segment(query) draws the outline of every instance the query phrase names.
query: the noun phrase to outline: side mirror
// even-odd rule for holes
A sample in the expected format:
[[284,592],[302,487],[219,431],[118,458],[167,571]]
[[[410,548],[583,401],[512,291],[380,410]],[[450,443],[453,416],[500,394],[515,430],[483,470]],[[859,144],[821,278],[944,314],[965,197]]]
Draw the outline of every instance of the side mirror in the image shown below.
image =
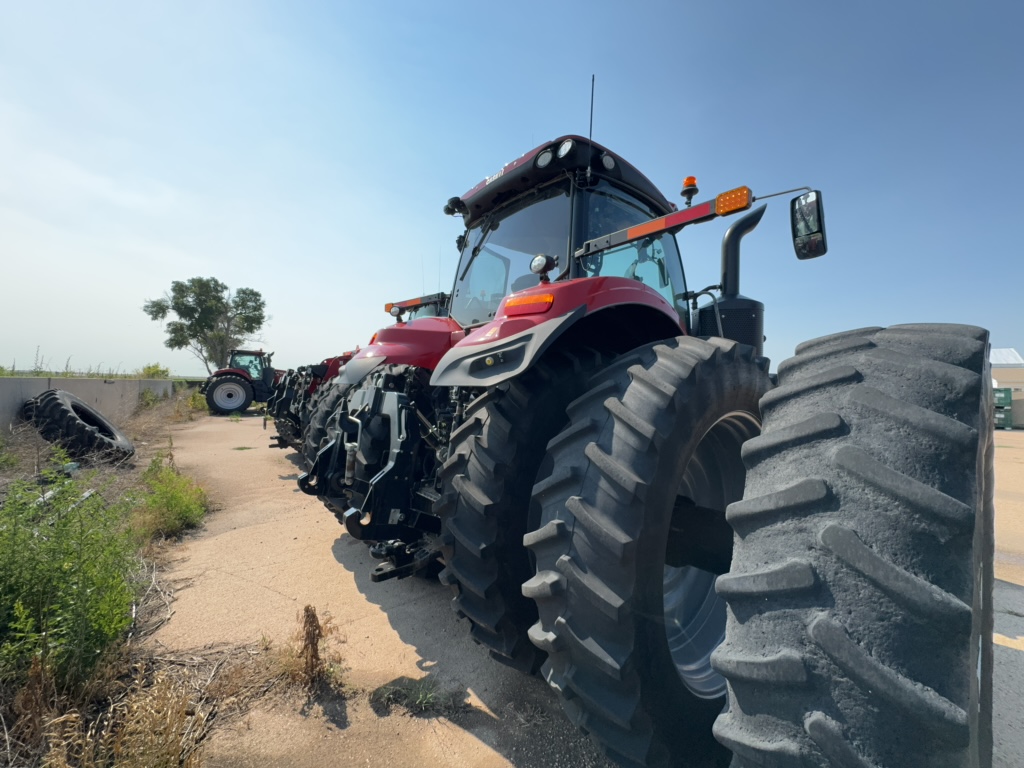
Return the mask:
[[821,192],[815,190],[796,197],[791,202],[791,222],[793,241],[797,258],[803,260],[815,258],[824,255],[827,251],[824,216]]

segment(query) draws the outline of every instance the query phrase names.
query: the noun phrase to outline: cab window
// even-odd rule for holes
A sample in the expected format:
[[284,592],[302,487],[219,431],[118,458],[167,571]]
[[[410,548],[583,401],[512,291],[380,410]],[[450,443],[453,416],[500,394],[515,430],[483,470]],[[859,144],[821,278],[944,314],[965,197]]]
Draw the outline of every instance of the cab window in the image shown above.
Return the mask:
[[[582,258],[581,265],[587,277],[606,276],[625,277],[640,282],[656,291],[675,307],[682,319],[688,316],[686,304],[680,297],[687,291],[680,256],[674,235],[664,233]],[[585,239],[589,240],[634,226],[657,216],[650,207],[627,192],[603,181],[588,193],[587,218],[585,224]]]

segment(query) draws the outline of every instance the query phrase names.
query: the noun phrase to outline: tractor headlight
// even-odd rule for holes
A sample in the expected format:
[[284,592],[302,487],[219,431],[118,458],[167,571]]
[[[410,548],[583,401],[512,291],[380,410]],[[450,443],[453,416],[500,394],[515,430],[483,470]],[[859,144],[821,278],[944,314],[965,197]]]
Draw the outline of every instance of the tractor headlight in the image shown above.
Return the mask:
[[575,145],[574,141],[571,139],[567,139],[559,145],[557,152],[557,156],[559,159],[563,159],[571,152]]
[[551,162],[553,160],[554,154],[550,148],[540,152],[536,158],[535,165],[538,169],[542,169],[548,166]]

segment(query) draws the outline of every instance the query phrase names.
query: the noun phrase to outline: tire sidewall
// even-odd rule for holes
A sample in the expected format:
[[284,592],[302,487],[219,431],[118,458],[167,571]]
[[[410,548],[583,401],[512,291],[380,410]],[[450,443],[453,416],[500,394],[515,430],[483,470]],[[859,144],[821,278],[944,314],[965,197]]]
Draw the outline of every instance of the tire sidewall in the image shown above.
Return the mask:
[[[206,394],[207,404],[213,413],[223,414],[240,413],[248,409],[253,400],[253,386],[242,377],[228,373],[216,379],[208,388]],[[216,392],[226,384],[232,384],[240,387],[243,394],[240,406],[228,409],[219,406],[216,402]]]
[[[699,375],[696,384],[688,387],[687,398],[698,403],[715,403],[721,407],[706,408],[696,420],[664,420],[663,427],[669,431],[657,454],[657,461],[650,476],[644,519],[637,542],[637,556],[635,561],[636,601],[632,612],[638,650],[636,654],[641,678],[646,682],[641,695],[655,728],[669,744],[670,753],[676,755],[687,749],[696,730],[710,735],[711,724],[726,703],[725,693],[712,699],[702,699],[690,693],[680,679],[669,649],[664,616],[664,568],[669,530],[679,480],[703,439],[720,420],[731,414],[742,413],[760,424],[757,402],[764,391],[752,388],[720,390],[719,385],[729,363],[719,362],[713,376]],[[700,714],[687,723],[679,722],[678,711]],[[736,500],[741,497],[743,484],[740,480]]]
[[[592,732],[609,754],[632,765],[645,753],[641,764],[663,766],[689,760],[695,765],[726,765],[729,753],[712,738],[711,725],[726,703],[725,693],[704,699],[691,692],[678,672],[669,646],[665,612],[665,564],[670,528],[684,470],[698,452],[703,458],[730,453],[724,466],[739,473],[735,478],[724,471],[712,474],[720,490],[708,489],[696,467],[690,477],[693,495],[722,496],[715,503],[724,516],[725,504],[741,498],[745,474],[740,453],[742,439],[760,433],[759,399],[771,386],[764,361],[756,358],[752,349],[727,341],[683,337],[643,347],[592,378],[590,390],[571,407],[572,423],[553,443],[534,492],[540,526],[528,543],[536,557],[538,583],[565,578],[564,591],[538,591],[541,622],[530,635],[552,649],[546,674],[550,683],[563,693],[563,705],[572,719]],[[744,425],[726,441],[701,443],[722,419],[739,416]],[[588,517],[578,519],[572,510],[577,503]],[[609,716],[628,719],[628,729],[623,722],[607,720]],[[611,672],[608,663],[619,664],[619,673]],[[572,459],[582,451],[588,456],[582,461]]]

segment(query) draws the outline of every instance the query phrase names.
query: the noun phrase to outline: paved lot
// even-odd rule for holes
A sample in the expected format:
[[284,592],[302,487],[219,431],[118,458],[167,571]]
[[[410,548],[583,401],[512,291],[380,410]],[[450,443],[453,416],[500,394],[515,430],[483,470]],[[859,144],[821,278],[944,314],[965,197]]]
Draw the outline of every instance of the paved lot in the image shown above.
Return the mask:
[[994,761],[994,768],[1021,768],[1024,764],[1024,709],[1021,704],[1024,699],[1024,430],[997,430],[995,435],[996,451],[996,533],[995,640],[994,710],[996,747]]

